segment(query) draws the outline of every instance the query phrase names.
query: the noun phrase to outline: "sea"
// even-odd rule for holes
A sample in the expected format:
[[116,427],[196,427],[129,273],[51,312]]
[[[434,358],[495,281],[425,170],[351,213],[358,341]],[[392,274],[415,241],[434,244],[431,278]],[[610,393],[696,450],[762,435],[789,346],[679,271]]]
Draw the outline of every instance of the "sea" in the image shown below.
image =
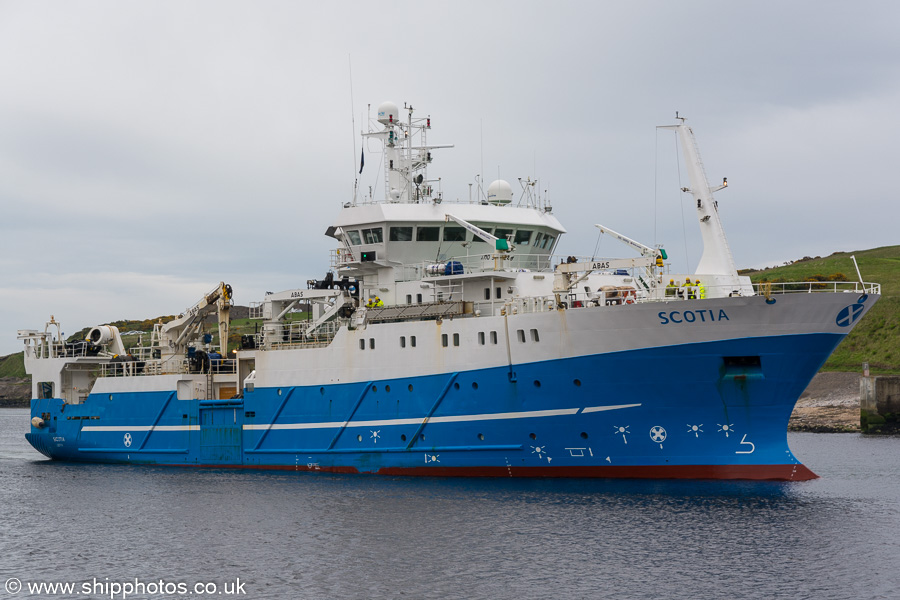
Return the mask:
[[30,417],[26,409],[0,409],[0,598],[283,598],[638,599],[707,598],[900,599],[900,437],[789,433],[791,450],[821,478],[806,482],[636,480],[440,479],[59,463],[45,459],[24,440]]

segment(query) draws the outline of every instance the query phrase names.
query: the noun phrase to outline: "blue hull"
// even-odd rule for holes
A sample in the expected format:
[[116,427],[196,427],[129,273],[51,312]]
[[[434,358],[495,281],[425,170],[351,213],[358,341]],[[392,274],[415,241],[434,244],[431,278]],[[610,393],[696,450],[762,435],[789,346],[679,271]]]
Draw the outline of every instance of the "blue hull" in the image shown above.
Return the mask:
[[[254,389],[240,399],[225,401],[178,400],[174,391],[90,396],[83,404],[63,406],[61,399],[32,400],[32,415],[51,415],[46,427],[25,435],[35,448],[52,459],[193,466],[215,466],[393,474],[442,475],[759,478],[764,479],[808,479],[816,476],[797,461],[786,444],[787,423],[797,397],[843,337],[832,333],[745,339],[640,350],[430,376],[325,386]],[[723,356],[760,356],[760,365],[724,366]]]

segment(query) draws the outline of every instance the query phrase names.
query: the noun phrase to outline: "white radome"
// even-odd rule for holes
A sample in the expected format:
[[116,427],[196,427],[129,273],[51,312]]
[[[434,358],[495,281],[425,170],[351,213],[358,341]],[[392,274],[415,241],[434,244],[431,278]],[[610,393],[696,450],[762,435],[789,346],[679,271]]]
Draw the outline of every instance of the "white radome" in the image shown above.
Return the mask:
[[495,180],[488,186],[487,198],[489,203],[497,205],[505,205],[511,203],[512,199],[512,189],[510,184],[504,180]]
[[386,125],[398,122],[399,118],[399,109],[395,103],[389,101],[385,101],[377,108],[377,119],[379,123]]

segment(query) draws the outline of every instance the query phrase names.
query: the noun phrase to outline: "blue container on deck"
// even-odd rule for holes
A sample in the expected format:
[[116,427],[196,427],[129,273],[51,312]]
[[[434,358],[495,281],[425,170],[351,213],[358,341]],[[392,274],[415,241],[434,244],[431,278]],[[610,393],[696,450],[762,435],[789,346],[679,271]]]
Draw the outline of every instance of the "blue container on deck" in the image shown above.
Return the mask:
[[448,261],[445,266],[445,275],[455,275],[464,273],[464,269],[462,263],[458,261]]

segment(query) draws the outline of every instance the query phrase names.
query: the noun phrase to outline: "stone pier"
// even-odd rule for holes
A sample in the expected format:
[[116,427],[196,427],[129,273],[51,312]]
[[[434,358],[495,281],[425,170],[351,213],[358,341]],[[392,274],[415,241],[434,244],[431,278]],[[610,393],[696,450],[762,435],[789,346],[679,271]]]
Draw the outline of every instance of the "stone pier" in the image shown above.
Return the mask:
[[860,380],[860,425],[862,433],[900,433],[900,376],[862,376]]

